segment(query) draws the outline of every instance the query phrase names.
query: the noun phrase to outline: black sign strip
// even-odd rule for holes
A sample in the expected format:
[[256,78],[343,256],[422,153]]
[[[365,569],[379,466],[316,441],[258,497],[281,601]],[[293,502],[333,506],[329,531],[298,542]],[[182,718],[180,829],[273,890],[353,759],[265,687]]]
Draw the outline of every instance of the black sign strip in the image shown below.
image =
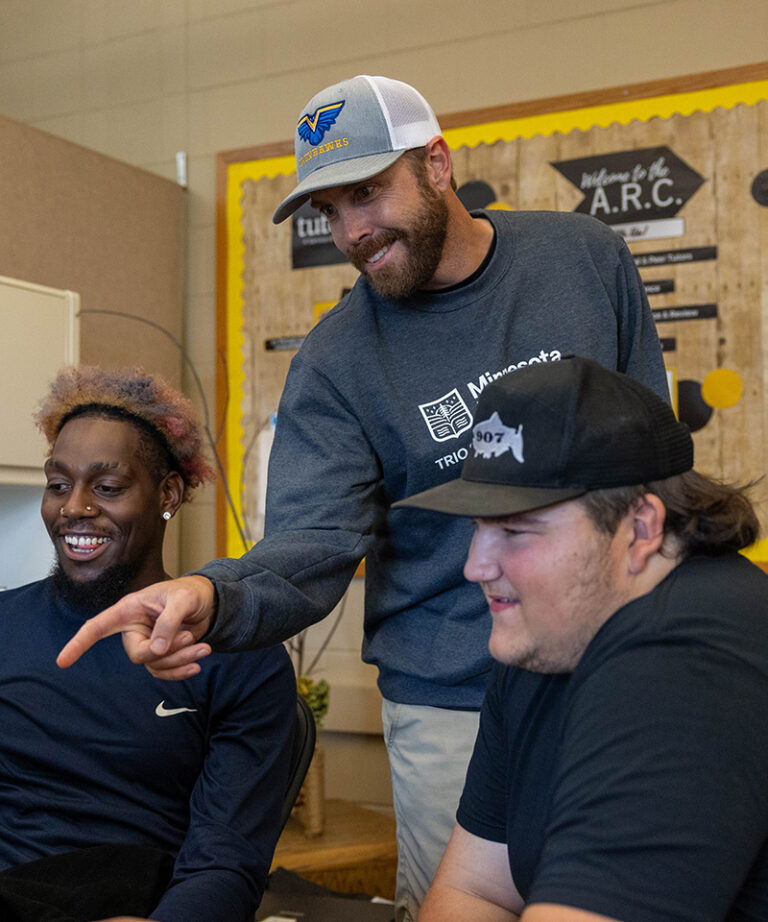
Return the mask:
[[660,280],[643,280],[645,291],[647,296],[674,292],[675,288],[674,280],[670,279],[664,279]]
[[265,341],[265,350],[270,351],[282,351],[295,350],[299,348],[304,340],[304,336],[288,336],[269,339]]
[[633,254],[635,265],[640,268],[655,266],[683,264],[693,262],[717,259],[717,246],[706,246],[678,250],[653,252],[638,254]]
[[676,322],[692,320],[712,319],[717,317],[717,304],[701,304],[699,305],[690,305],[652,309],[652,314],[654,319],[657,323],[662,322]]

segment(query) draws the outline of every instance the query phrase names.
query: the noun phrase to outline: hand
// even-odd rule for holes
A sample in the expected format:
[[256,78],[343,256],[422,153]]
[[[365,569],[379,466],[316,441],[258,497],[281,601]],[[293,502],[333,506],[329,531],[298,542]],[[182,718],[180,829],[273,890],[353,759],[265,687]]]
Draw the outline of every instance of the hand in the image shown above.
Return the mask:
[[152,585],[126,596],[114,605],[84,623],[58,655],[57,664],[62,668],[68,668],[99,640],[120,632],[126,653],[132,662],[144,664],[154,677],[172,680],[185,679],[200,672],[198,660],[212,652],[209,644],[195,643],[209,630],[215,606],[215,590],[210,580],[197,574]]

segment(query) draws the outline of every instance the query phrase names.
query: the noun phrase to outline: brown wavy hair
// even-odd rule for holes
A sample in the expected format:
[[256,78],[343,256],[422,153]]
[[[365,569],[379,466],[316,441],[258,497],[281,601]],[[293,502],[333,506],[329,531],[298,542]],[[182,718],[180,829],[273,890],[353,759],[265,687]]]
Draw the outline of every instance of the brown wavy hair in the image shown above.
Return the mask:
[[718,556],[745,548],[757,540],[760,529],[759,521],[747,493],[755,484],[741,486],[722,483],[691,470],[673,477],[641,485],[593,491],[578,499],[596,528],[609,535],[614,535],[620,522],[635,503],[644,495],[650,493],[659,497],[666,508],[664,534],[674,537],[675,549],[683,559],[697,555]]
[[48,441],[49,454],[61,429],[71,419],[86,416],[112,418],[133,423],[142,434],[142,458],[157,480],[172,470],[178,471],[184,483],[183,501],[189,501],[193,490],[202,484],[215,479],[215,472],[203,455],[201,429],[191,402],[161,378],[137,368],[129,372],[103,369],[97,366],[71,366],[62,370],[52,382],[34,420]]

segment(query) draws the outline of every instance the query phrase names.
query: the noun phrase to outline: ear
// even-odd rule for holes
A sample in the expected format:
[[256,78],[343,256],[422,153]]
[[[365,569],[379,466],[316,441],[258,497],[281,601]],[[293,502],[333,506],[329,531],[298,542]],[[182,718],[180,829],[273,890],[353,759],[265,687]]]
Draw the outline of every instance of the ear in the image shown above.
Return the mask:
[[666,509],[660,498],[654,494],[648,493],[638,500],[628,514],[631,522],[633,536],[628,548],[628,564],[630,572],[636,575],[644,571],[650,559],[661,550],[664,540],[664,523],[666,515]]
[[452,163],[450,151],[444,139],[439,135],[432,138],[426,145],[426,155],[425,162],[428,176],[433,187],[442,192],[447,191],[450,187],[452,171]]
[[184,491],[184,483],[180,474],[175,471],[171,471],[163,480],[160,485],[160,493],[161,503],[160,514],[168,512],[173,516],[181,505]]

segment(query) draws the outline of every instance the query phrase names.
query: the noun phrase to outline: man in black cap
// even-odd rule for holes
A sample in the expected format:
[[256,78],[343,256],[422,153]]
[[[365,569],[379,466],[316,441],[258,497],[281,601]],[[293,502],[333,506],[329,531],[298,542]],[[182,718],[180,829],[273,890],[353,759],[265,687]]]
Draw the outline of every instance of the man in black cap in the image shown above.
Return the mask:
[[690,434],[665,402],[630,378],[583,359],[571,358],[556,364],[524,369],[487,388],[479,400],[471,454],[458,479],[399,503],[472,518],[476,526],[464,574],[483,588],[493,622],[490,649],[495,661],[454,832],[418,922],[499,922],[521,918],[526,922],[765,920],[768,916],[768,576],[736,552],[756,540],[758,521],[742,489],[719,484],[695,472]]

